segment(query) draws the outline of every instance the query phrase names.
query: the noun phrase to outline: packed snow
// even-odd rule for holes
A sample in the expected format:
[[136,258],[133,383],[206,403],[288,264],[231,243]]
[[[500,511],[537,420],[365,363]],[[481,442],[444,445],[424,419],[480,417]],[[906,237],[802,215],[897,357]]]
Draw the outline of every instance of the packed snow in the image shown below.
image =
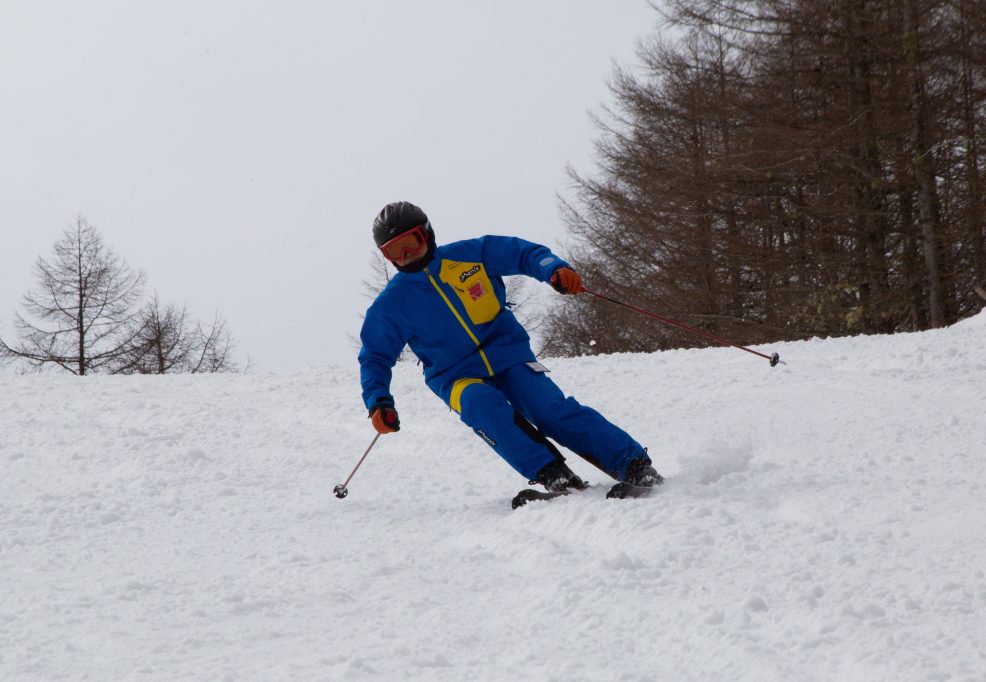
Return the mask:
[[986,680],[986,313],[946,329],[920,333],[763,345],[788,363],[777,367],[733,348],[543,360],[562,389],[603,412],[647,446],[668,483],[649,499],[606,500],[609,479],[573,455],[568,462],[595,486],[581,493],[511,511],[510,498],[527,484],[427,391],[413,362],[398,365],[393,386],[404,429],[379,439],[341,501],[331,491],[344,481],[374,435],[361,403],[356,366],[278,375],[125,377],[5,376],[0,379],[0,672],[1,680],[785,680]]

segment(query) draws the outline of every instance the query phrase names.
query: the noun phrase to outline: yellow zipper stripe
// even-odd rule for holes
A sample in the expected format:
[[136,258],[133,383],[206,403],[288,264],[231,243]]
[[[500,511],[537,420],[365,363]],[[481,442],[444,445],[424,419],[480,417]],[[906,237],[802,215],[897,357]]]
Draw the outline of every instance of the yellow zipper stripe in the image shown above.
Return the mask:
[[477,347],[479,353],[490,376],[494,375],[491,365],[484,351],[480,347],[480,343],[478,339],[454,307],[452,303],[442,290],[431,274],[429,270],[425,268],[429,280],[439,294],[452,312],[455,317]]

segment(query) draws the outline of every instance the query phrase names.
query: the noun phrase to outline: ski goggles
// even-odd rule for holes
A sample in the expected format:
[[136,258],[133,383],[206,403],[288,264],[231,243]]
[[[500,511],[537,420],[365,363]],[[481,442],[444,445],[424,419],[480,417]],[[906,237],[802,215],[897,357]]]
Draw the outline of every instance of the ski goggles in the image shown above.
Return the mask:
[[428,241],[428,235],[425,225],[418,225],[410,230],[406,231],[387,241],[379,247],[384,256],[391,261],[396,261],[420,255],[427,247]]

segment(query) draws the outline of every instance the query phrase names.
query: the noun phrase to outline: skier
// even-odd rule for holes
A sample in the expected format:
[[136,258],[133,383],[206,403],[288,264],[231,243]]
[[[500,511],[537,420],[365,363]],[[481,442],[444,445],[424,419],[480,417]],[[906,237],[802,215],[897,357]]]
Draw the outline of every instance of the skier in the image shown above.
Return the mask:
[[550,284],[563,295],[583,292],[581,278],[573,269],[544,246],[513,237],[487,236],[437,246],[433,229],[424,211],[409,202],[394,202],[384,207],[372,224],[375,243],[399,272],[368,308],[360,335],[362,346],[359,355],[363,398],[374,427],[381,435],[401,429],[390,385],[393,367],[406,343],[421,361],[427,386],[522,476],[551,492],[586,488],[586,483],[568,467],[550,438],[574,452],[619,481],[646,488],[663,482],[643,446],[594,410],[564,396],[533,355],[528,334],[506,305],[503,276],[523,274]]

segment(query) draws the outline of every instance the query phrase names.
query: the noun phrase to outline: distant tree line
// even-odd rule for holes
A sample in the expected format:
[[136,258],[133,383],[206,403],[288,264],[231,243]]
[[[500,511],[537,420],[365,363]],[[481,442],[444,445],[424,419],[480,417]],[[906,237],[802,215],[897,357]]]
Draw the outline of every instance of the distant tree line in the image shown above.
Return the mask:
[[15,343],[0,338],[0,357],[20,359],[38,368],[55,366],[81,376],[99,372],[114,374],[145,374],[231,372],[240,370],[232,355],[234,342],[223,320],[217,315],[206,325],[191,319],[186,309],[172,304],[162,305],[156,293],[150,300],[144,301],[145,274],[133,269],[107,248],[98,230],[80,215],[56,243],[51,258],[39,257],[35,265],[36,286],[23,296],[24,314],[17,313],[15,323],[19,338]]
[[[986,0],[667,0],[664,15],[682,32],[672,41],[653,40],[640,46],[641,69],[617,71],[610,86],[617,104],[599,117],[598,170],[589,178],[571,171],[576,195],[563,209],[572,237],[573,261],[592,288],[746,343],[854,333],[884,333],[940,327],[980,311],[984,303],[973,292],[986,284],[986,208],[983,155],[986,150]],[[695,343],[694,339],[590,297],[579,295],[550,313],[543,331],[547,352],[561,355],[622,351],[646,351]]]

